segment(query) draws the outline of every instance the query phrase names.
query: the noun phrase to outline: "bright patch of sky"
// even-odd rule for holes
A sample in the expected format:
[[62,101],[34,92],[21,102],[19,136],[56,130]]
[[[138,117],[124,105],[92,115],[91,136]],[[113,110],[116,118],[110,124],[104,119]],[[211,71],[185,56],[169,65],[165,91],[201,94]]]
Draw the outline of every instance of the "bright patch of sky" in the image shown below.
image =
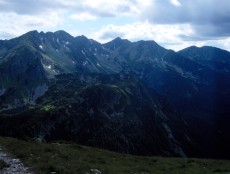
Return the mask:
[[170,0],[173,5],[177,6],[181,6],[180,2],[177,0]]
[[200,46],[207,45],[216,46],[225,49],[230,50],[230,0],[188,0],[184,1],[180,0],[99,0],[22,0],[0,0],[0,39],[9,39],[20,35],[32,30],[45,31],[43,32],[51,31],[64,30],[74,36],[83,35],[103,43],[119,37],[132,41],[143,40],[154,40],[163,46],[170,49],[179,50],[192,45]]

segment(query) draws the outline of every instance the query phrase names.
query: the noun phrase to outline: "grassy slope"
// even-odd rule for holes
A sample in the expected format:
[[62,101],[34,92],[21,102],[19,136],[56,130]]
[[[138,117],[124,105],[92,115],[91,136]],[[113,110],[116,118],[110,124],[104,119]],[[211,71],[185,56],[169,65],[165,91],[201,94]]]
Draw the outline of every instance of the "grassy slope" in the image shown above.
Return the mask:
[[217,174],[220,173],[224,174],[230,173],[230,161],[218,160],[192,159],[165,158],[157,157],[140,157],[116,153],[89,147],[81,146],[74,144],[61,144],[57,143],[51,144],[47,144],[31,143],[18,140],[11,138],[4,138],[0,137],[0,145],[5,149],[6,149],[17,157],[21,159],[26,165],[31,167],[37,174],[54,172],[62,174],[83,174],[90,173],[90,169],[97,169],[103,173],[101,174],[163,174],[167,173],[174,174],[209,174],[213,173]]

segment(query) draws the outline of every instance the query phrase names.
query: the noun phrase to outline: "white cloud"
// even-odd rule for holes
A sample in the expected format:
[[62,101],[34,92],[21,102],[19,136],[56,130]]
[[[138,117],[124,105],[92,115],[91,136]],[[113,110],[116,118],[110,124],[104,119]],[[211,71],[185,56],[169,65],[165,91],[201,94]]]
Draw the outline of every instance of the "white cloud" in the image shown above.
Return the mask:
[[[230,0],[223,0],[219,1],[215,0],[188,0],[184,1],[174,0],[152,0],[152,3],[142,11],[141,15],[140,15],[143,20],[147,20],[155,24],[190,24],[195,32],[194,35],[190,36],[190,40],[200,40],[221,39],[224,37],[230,37],[230,30],[228,29],[230,26]],[[189,37],[185,37],[185,39],[189,39]]]
[[[0,39],[11,38],[22,34],[31,30],[36,30],[51,31],[61,29],[65,30],[69,30],[68,26],[76,26],[78,21],[87,21],[105,18],[108,17],[112,20],[117,17],[129,16],[132,17],[138,14],[140,9],[139,7],[143,6],[140,0],[109,0],[111,1],[103,0],[96,0],[98,1],[90,0],[48,0],[23,0],[19,1],[15,0],[0,0],[0,21],[1,19],[0,28]],[[145,3],[152,0],[143,0]],[[89,28],[85,28],[83,32]],[[74,31],[73,27],[70,30]],[[93,25],[97,25],[95,22]],[[95,28],[99,28],[98,26]]]
[[125,0],[96,0],[98,1],[92,0],[83,0],[81,4],[84,8],[89,10],[92,14],[103,17],[108,17],[124,15],[130,15],[134,12],[136,12],[136,7],[135,9],[133,1],[129,0],[123,1]]
[[209,44],[210,45],[219,47],[226,50],[230,51],[230,38],[229,37],[221,40],[210,41],[206,43],[205,44],[205,45]]
[[69,17],[72,19],[79,21],[94,20],[98,19],[97,18],[97,17],[92,15],[88,13],[79,13],[77,14],[73,14]]
[[146,40],[153,40],[165,48],[170,49],[177,51],[190,46],[195,45],[199,47],[206,45],[219,47],[230,51],[230,38],[228,38],[217,40],[189,40],[185,41],[180,37],[182,34],[186,36],[194,35],[195,32],[190,24],[185,24],[165,25],[159,24],[154,25],[150,23],[146,21],[147,22],[136,22],[132,24],[128,24],[119,26],[111,24],[103,27],[98,31],[91,34],[89,37],[99,41],[103,43],[110,41],[116,37],[120,37],[131,41]]
[[50,30],[59,24],[60,24],[64,21],[55,13],[51,13],[48,15],[44,14],[44,15],[35,16],[27,15],[20,15],[10,12],[12,13],[1,13],[0,18],[1,23],[0,24],[0,38],[2,39],[6,39],[18,36],[25,33],[25,32],[36,29],[37,30]]
[[181,3],[177,0],[170,0],[171,3],[176,6],[181,6]]
[[154,40],[159,43],[165,46],[180,45],[184,42],[180,39],[179,35],[183,34],[188,35],[192,34],[194,32],[193,31],[190,25],[185,24],[179,25],[153,25],[146,21],[147,22],[138,22],[121,26],[118,26],[111,24],[104,27],[100,30],[99,31],[92,34],[91,37],[102,42],[106,42],[119,36],[120,37],[125,38],[132,41],[141,40]]
[[68,10],[75,14],[76,13],[86,13],[96,17],[111,17],[130,16],[134,16],[139,13],[140,13],[140,8],[149,4],[148,2],[153,1],[151,0],[142,0],[144,1],[136,0],[108,0],[96,0],[98,1],[92,0],[77,0],[79,1],[71,0],[57,0],[59,5],[56,5],[60,7],[62,6],[62,9]]

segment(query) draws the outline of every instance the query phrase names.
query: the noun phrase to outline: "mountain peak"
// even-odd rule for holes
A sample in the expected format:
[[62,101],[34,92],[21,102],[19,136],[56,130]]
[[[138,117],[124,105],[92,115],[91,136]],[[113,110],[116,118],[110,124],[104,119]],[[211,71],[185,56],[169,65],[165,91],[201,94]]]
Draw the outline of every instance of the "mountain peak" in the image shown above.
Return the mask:
[[221,51],[228,52],[228,51],[212,46],[205,46],[199,47],[195,46],[192,46],[185,48],[177,52],[180,53],[190,51],[190,52],[193,51],[199,52],[204,51],[210,52],[211,51]]
[[54,33],[54,34],[59,35],[67,35],[72,37],[70,34],[63,30],[59,30],[55,32]]
[[81,36],[77,36],[76,38],[89,39],[84,35],[79,35]]
[[119,37],[115,37],[117,38],[113,39],[113,41],[119,41],[123,40]]
[[75,39],[82,41],[88,41],[89,40],[86,36],[82,35],[80,36],[75,37]]
[[40,35],[38,34],[40,33],[36,30],[31,30],[33,31],[30,31],[22,35],[23,36],[21,37],[26,36],[32,37]]
[[119,47],[125,44],[127,44],[132,43],[130,41],[126,39],[122,39],[119,37],[116,38],[111,41],[104,44],[103,43],[104,47],[105,47],[109,49],[114,50]]
[[160,45],[153,40],[145,40],[147,41],[143,40],[142,40],[135,42],[135,43],[143,45],[153,45],[159,47],[157,46],[162,47]]
[[59,30],[53,33],[55,34],[55,35],[62,40],[70,40],[74,38],[74,37],[65,31],[63,30]]
[[228,72],[229,70],[230,61],[229,56],[230,58],[230,54],[228,51],[218,48],[211,46],[204,46],[200,47],[192,46],[179,51],[178,53],[185,57],[186,57],[202,65],[210,68],[220,72]]
[[38,34],[38,31],[37,30],[33,30],[26,33],[27,34]]
[[[120,38],[121,37],[116,37],[116,38],[110,41],[111,42],[121,42],[119,43],[124,42],[131,42],[129,40]],[[109,42],[108,41],[108,43],[109,43]]]
[[66,31],[62,30],[58,30],[53,33],[59,34],[57,33],[63,33],[68,34]]

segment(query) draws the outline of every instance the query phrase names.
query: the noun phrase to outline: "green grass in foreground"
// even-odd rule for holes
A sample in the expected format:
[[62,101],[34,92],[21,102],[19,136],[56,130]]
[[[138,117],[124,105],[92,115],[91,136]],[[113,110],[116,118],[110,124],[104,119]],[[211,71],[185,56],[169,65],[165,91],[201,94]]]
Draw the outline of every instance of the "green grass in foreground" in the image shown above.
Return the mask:
[[0,144],[2,148],[7,150],[19,158],[37,174],[55,172],[61,174],[83,174],[90,173],[90,169],[97,169],[104,174],[173,174],[230,174],[230,161],[219,160],[197,159],[164,158],[158,157],[142,157],[120,154],[112,152],[89,147],[81,146],[74,144],[44,144],[32,143],[21,141],[11,138],[4,138],[0,137]]

